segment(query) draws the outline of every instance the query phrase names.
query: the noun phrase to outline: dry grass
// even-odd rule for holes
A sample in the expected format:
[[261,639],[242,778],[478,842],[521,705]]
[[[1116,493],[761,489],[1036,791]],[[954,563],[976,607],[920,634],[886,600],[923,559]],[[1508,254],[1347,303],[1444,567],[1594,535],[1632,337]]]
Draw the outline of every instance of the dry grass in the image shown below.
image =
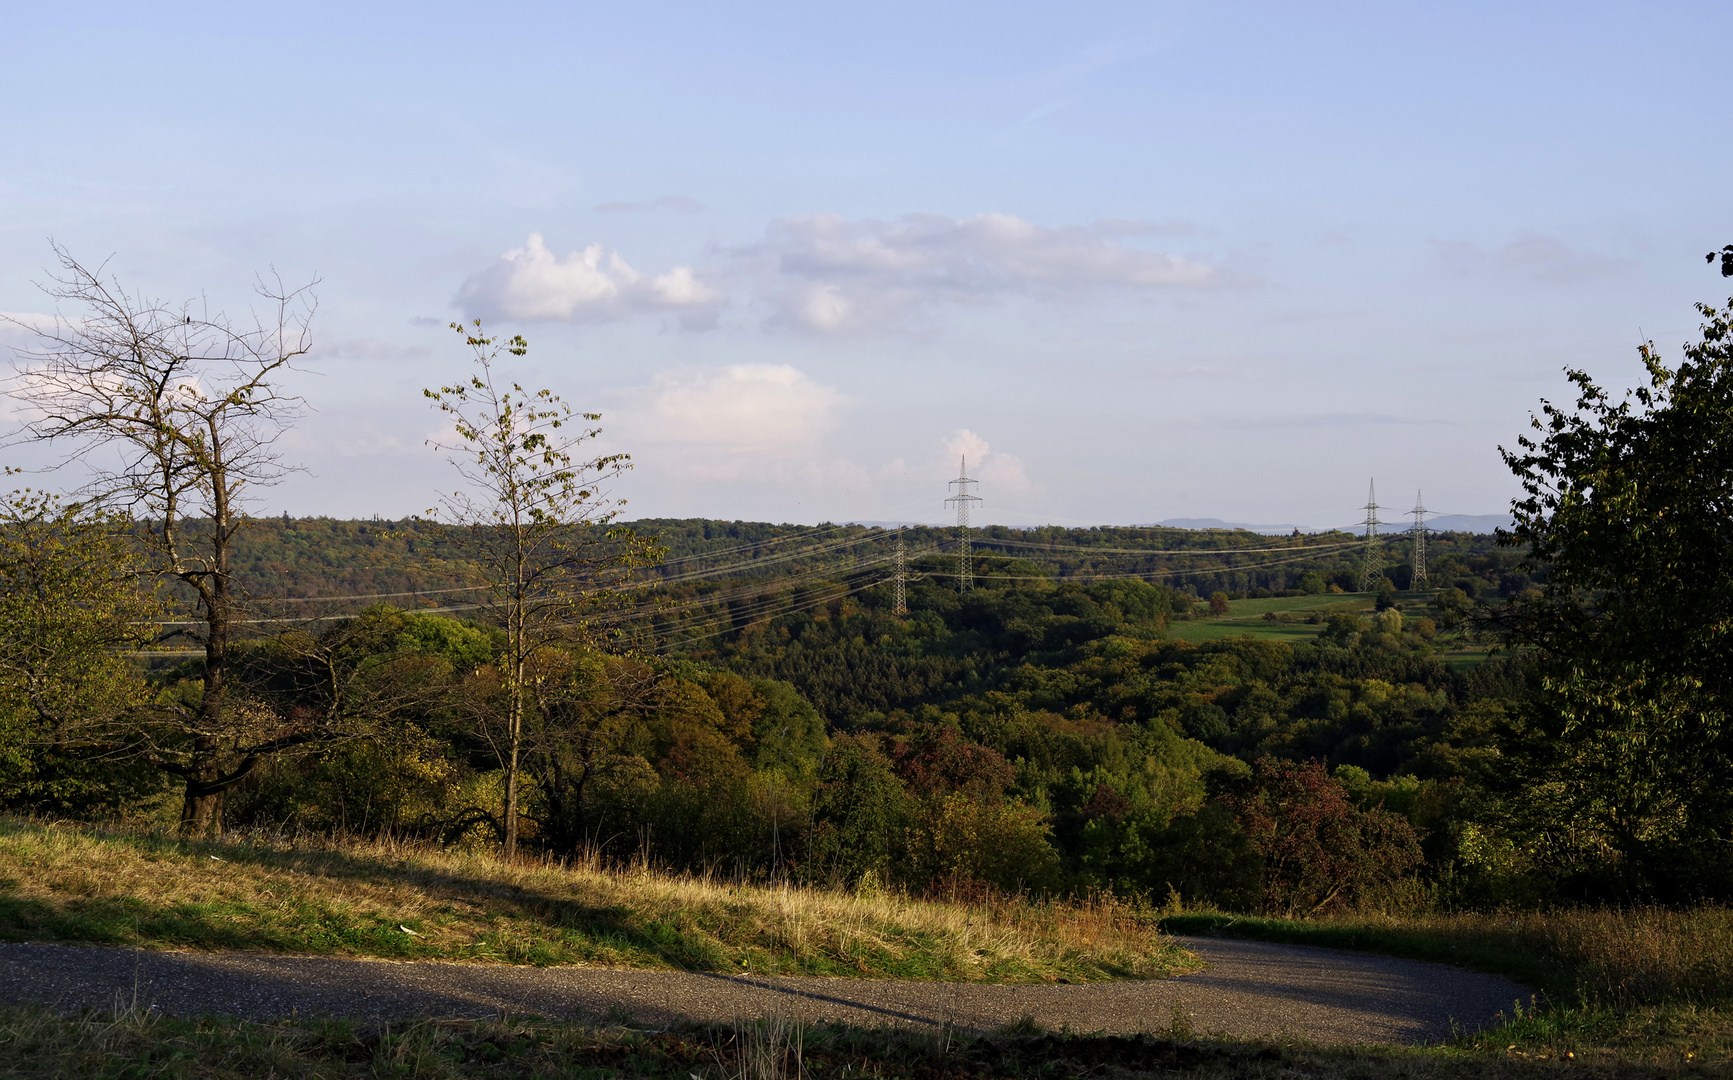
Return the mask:
[[679,1025],[659,1031],[508,1018],[483,1021],[427,1020],[377,1027],[334,1021],[285,1020],[269,1023],[100,1011],[65,1017],[37,1007],[0,1006],[0,1077],[33,1080],[148,1077],[226,1080],[402,1077],[430,1080],[502,1080],[524,1078],[660,1077],[669,1080],[866,1080],[1050,1080],[1055,1077],[1189,1077],[1198,1080],[1388,1080],[1509,1080],[1556,1075],[1605,1078],[1724,1075],[1726,1061],[1684,1051],[1590,1054],[1503,1045],[1414,1048],[1322,1047],[1286,1040],[1266,1044],[1163,1036],[1132,1038],[1033,1032],[980,1038],[965,1033],[941,1046],[921,1031],[823,1026],[802,1030],[774,1020],[752,1025]]
[[1543,911],[1341,915],[1308,920],[1240,917],[1211,912],[1169,917],[1168,928],[1369,950],[1449,962],[1507,974],[1543,991],[1557,1003],[1625,1010],[1649,1005],[1714,1006],[1733,1001],[1733,908],[1706,906],[1693,909],[1637,908],[1561,908]]
[[74,940],[159,948],[237,949],[502,962],[1026,982],[1161,977],[1197,966],[1156,927],[1152,915],[1109,899],[1076,905],[1025,902],[947,903],[804,888],[745,885],[712,878],[529,862],[508,865],[488,856],[391,843],[340,845],[268,842],[195,843],[146,832],[110,831],[0,818],[0,939]]
[[1721,1003],[1733,996],[1733,909],[1716,906],[1682,910],[1648,907],[1623,909],[1581,908],[1502,913],[1443,913],[1401,917],[1373,916],[1352,920],[1373,930],[1397,928],[1458,946],[1492,947],[1544,959],[1559,966],[1570,983],[1569,992],[1581,1002],[1620,1008],[1663,1003],[1698,1005]]

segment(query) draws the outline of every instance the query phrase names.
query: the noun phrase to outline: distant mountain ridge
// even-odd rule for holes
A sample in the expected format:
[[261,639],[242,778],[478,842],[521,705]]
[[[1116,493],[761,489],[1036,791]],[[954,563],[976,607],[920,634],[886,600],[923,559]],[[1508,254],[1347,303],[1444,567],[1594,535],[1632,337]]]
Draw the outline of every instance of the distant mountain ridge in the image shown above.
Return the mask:
[[[1254,524],[1226,521],[1214,518],[1172,518],[1153,523],[1153,527],[1165,527],[1198,530],[1244,530],[1269,535],[1286,534],[1297,530],[1302,533],[1341,531],[1357,533],[1363,529],[1360,523],[1341,525],[1333,528],[1287,524]],[[1497,528],[1512,528],[1512,518],[1507,514],[1491,514],[1475,515],[1449,514],[1432,517],[1427,520],[1428,529],[1437,532],[1460,532],[1485,535],[1493,533]],[[1407,527],[1407,519],[1397,518],[1384,523],[1383,532],[1399,531]]]

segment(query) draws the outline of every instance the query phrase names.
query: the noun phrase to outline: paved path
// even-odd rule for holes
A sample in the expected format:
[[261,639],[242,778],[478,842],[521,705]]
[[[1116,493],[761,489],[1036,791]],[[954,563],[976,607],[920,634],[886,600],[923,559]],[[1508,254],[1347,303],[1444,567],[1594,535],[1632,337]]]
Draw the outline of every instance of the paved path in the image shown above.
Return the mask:
[[182,1014],[219,1013],[260,1019],[321,1014],[388,1020],[423,1016],[480,1017],[506,1013],[625,1018],[657,1024],[675,1016],[717,1022],[780,1013],[869,1025],[954,1023],[965,1028],[988,1030],[1027,1016],[1044,1028],[1134,1034],[1168,1030],[1178,1015],[1199,1034],[1217,1032],[1250,1037],[1292,1034],[1330,1043],[1419,1043],[1448,1037],[1453,1021],[1473,1030],[1531,992],[1507,979],[1434,964],[1316,948],[1188,937],[1183,943],[1212,965],[1202,973],[1165,980],[1067,985],[944,984],[804,977],[764,977],[572,967],[544,968],[318,957],[168,952],[38,944],[0,944],[0,1001],[33,1001],[70,1007],[109,1007],[121,998]]

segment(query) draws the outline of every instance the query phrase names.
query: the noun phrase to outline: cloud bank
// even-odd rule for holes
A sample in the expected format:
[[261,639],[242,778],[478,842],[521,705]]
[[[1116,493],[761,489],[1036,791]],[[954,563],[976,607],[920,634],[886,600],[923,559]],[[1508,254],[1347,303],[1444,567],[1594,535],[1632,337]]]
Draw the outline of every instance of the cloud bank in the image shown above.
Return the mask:
[[721,292],[698,278],[690,267],[678,266],[654,277],[638,273],[616,252],[607,252],[597,243],[561,258],[548,249],[540,233],[531,233],[524,246],[504,253],[494,264],[465,280],[455,300],[466,317],[492,319],[580,321],[616,319],[640,313],[659,312],[680,314],[688,326],[713,322],[715,312],[725,298]]
[[[969,429],[959,429],[943,443],[948,463],[966,464],[970,476],[980,481],[986,490],[996,489],[1020,494],[1033,491],[1036,485],[1029,478],[1024,462],[1018,457],[1000,452],[994,452],[986,439]],[[958,465],[947,465],[952,469]]]
[[810,449],[829,426],[843,396],[834,388],[820,384],[800,370],[786,364],[743,364],[712,371],[660,373],[649,386],[629,392],[624,422],[636,437],[651,442],[688,444],[734,453],[798,453]]
[[[1117,219],[1084,226],[1040,226],[1008,214],[987,213],[963,219],[917,213],[886,221],[819,214],[773,220],[758,243],[711,249],[712,264],[703,273],[683,265],[656,276],[640,274],[619,255],[595,244],[563,257],[553,254],[539,233],[463,282],[456,301],[467,317],[573,321],[611,320],[644,313],[674,313],[689,330],[714,327],[728,300],[720,281],[762,313],[762,326],[827,334],[895,330],[945,307],[979,307],[1016,296],[1073,299],[1095,295],[1210,286],[1224,283],[1219,270],[1141,245],[1195,231],[1187,227]],[[604,204],[596,209],[618,213],[686,208],[690,200],[671,197],[651,202]]]
[[962,219],[923,214],[907,215],[894,221],[849,221],[834,213],[780,219],[771,223],[762,242],[732,253],[767,279],[766,298],[774,309],[769,323],[823,332],[878,328],[900,323],[924,309],[943,304],[978,306],[1012,295],[1074,296],[1098,292],[1210,286],[1220,278],[1212,268],[1171,255],[1131,246],[1124,239],[1161,232],[1157,227],[1119,221],[1090,226],[1044,227],[1007,214],[982,214]]

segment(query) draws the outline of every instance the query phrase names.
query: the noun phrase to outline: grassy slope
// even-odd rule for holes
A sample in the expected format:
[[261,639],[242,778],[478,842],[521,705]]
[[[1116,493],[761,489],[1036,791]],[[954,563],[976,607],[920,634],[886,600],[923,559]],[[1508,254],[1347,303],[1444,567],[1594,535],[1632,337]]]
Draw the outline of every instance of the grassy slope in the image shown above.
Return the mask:
[[0,818],[0,940],[79,941],[147,947],[323,953],[534,964],[556,964],[1026,982],[1164,976],[1196,965],[1146,918],[1116,905],[952,904],[804,889],[743,886],[643,872],[623,874],[529,863],[508,866],[488,857],[395,846],[307,847],[187,842],[153,834],[90,831]]

